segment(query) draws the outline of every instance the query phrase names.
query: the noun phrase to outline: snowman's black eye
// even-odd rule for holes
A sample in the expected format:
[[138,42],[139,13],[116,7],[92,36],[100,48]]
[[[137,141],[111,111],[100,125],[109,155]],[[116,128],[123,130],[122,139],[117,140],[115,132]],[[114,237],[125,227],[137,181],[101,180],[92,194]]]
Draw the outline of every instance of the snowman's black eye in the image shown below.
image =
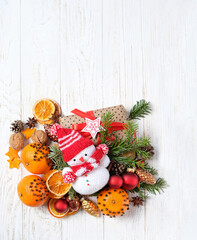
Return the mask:
[[87,154],[84,155],[87,156]]
[[76,159],[73,159],[73,161],[76,161]]

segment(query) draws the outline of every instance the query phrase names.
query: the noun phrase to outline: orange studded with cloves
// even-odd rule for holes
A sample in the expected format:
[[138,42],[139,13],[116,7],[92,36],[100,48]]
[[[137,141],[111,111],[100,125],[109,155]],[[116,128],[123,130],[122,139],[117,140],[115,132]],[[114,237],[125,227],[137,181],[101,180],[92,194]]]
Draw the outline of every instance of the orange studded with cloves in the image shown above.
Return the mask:
[[127,192],[124,190],[119,188],[119,189],[106,188],[98,194],[97,201],[97,203],[98,207],[103,215],[106,215],[110,217],[122,216],[129,208],[129,198]]
[[49,192],[44,181],[38,176],[34,175],[30,175],[25,177],[19,182],[17,189],[19,198],[25,205],[33,207],[37,207],[41,206],[46,202],[48,198]]
[[52,166],[52,162],[48,157],[48,155],[50,151],[48,146],[40,144],[35,143],[31,143],[26,146],[23,149],[21,153],[21,160],[25,168],[30,172],[34,174],[44,174],[48,172],[51,168]]

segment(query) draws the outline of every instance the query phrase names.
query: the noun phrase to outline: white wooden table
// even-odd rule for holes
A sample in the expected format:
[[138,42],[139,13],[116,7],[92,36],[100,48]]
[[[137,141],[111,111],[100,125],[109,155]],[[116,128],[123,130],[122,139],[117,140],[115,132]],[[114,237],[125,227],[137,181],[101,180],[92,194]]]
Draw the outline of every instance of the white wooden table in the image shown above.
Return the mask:
[[[197,208],[196,173],[197,164],[195,150],[197,142],[197,128],[196,124],[197,112],[197,0],[191,0],[58,0],[0,0],[0,128],[1,134],[0,144],[1,148],[0,163],[0,240],[12,239],[17,240],[52,240],[56,239],[65,240],[107,240],[111,239],[118,240],[191,240],[196,239]],[[167,179],[170,186],[165,193],[157,197],[151,197],[142,208],[133,208],[122,218],[111,219],[106,217],[95,218],[83,212],[65,219],[55,219],[48,212],[47,207],[37,208],[29,208],[22,204],[17,196],[16,187],[18,182],[26,174],[21,165],[20,170],[14,169],[10,170],[4,154],[8,149],[9,128],[12,121],[20,118],[25,120],[32,115],[32,106],[35,100],[43,97],[48,97],[57,100],[61,105],[64,116],[76,107],[82,110],[89,110],[119,104],[124,104],[128,111],[137,100],[144,98],[152,102],[153,114],[145,120],[140,123],[140,133],[152,137],[152,142],[156,151],[153,163],[159,170],[160,175]]]

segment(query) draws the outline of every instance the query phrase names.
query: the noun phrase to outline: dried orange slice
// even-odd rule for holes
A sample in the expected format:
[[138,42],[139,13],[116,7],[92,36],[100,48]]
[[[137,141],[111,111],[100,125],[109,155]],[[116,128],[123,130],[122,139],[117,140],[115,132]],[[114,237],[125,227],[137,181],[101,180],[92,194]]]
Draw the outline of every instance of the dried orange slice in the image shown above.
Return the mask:
[[[56,172],[56,170],[51,170],[49,171],[43,175],[43,179],[42,177],[43,181],[45,181],[46,182],[50,175],[54,172]],[[59,196],[55,194],[54,194],[49,191],[49,198],[58,199],[59,199],[65,195],[63,195]]]
[[68,210],[70,211],[66,214],[70,215],[74,215],[75,214],[79,211],[80,207],[78,210],[74,211]]
[[55,112],[56,108],[55,109],[55,104],[49,99],[42,99],[38,101],[37,101],[34,106],[33,111],[34,115],[36,119],[42,121],[46,121],[50,119]]
[[51,215],[57,218],[62,218],[68,215],[69,209],[68,210],[66,213],[59,213],[55,210],[54,205],[57,200],[53,199],[50,199],[48,202],[48,209]]
[[[58,171],[54,169],[55,170],[51,170],[49,171],[45,174],[44,175],[42,179],[46,182],[49,177],[52,173]],[[62,198],[65,194],[61,195],[57,195],[52,193],[49,191],[49,198],[58,199]]]
[[48,176],[43,177],[43,180],[47,179],[46,181],[46,185],[49,191],[53,194],[54,194],[56,199],[59,198],[60,198],[66,194],[69,190],[71,188],[71,184],[67,184],[63,182],[63,179],[62,172],[57,170],[53,170],[48,173]]

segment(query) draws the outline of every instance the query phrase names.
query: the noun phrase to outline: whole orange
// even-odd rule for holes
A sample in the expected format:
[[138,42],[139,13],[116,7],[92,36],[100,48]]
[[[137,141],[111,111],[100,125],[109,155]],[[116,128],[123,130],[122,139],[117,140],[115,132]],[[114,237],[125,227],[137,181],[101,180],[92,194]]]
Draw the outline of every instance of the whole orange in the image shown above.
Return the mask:
[[51,169],[52,165],[52,161],[48,158],[48,155],[50,151],[48,147],[44,145],[35,143],[31,143],[24,147],[21,153],[21,160],[25,168],[30,172],[36,174],[43,174],[47,172]]
[[19,182],[17,189],[18,193],[20,199],[25,205],[33,207],[38,207],[42,205],[47,201],[49,192],[44,181],[38,176],[34,175],[30,175],[25,177]]
[[111,217],[122,216],[129,208],[129,199],[128,195],[126,191],[120,188],[119,189],[107,188],[106,188],[99,193],[97,199],[98,208],[99,208],[103,215],[106,215]]

